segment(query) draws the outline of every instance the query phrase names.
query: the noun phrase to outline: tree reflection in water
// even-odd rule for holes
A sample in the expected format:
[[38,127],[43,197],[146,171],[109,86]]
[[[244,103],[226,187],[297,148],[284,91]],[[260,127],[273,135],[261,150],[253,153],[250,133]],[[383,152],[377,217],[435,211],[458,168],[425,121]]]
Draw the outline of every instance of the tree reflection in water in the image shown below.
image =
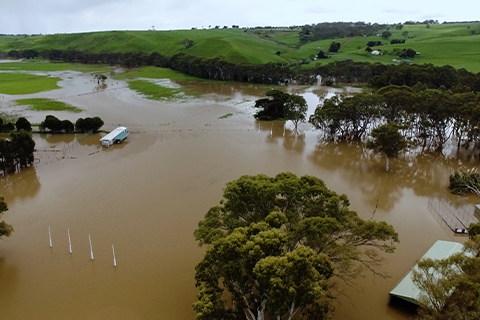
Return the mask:
[[448,176],[456,170],[462,169],[467,170],[476,166],[474,161],[466,161],[462,158],[454,159],[447,159],[439,154],[429,154],[421,153],[417,155],[403,155],[393,161],[390,174],[384,171],[384,158],[368,150],[362,143],[328,142],[319,139],[314,151],[307,157],[318,166],[341,175],[347,181],[361,190],[365,202],[375,208],[378,202],[378,208],[389,212],[402,196],[402,189],[407,188],[412,190],[415,195],[422,197],[433,196],[439,192],[448,192]]

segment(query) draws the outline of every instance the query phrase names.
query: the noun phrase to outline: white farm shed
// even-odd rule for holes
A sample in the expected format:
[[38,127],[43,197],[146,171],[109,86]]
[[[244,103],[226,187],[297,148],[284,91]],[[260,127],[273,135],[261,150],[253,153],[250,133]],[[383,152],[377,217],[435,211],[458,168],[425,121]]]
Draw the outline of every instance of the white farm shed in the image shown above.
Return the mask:
[[124,127],[120,126],[111,131],[111,132],[100,139],[102,146],[107,147],[111,146],[112,144],[122,142],[129,134],[129,133],[126,127]]
[[[412,271],[410,271],[397,285],[389,294],[389,303],[394,299],[401,299],[418,306],[418,300],[422,294],[421,289],[416,286],[413,282],[412,277]],[[438,240],[424,255],[421,259],[427,259],[425,258],[436,259],[444,259],[449,257],[452,255],[463,251],[464,246],[460,243],[455,242]]]

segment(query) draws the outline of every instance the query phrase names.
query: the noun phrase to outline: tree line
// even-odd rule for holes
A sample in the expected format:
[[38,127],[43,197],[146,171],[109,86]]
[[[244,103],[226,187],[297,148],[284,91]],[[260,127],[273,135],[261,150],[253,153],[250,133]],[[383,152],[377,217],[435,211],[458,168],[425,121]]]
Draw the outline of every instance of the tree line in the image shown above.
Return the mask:
[[327,138],[332,139],[355,141],[362,141],[371,133],[372,129],[384,124],[395,123],[404,137],[412,146],[420,146],[422,150],[441,151],[447,142],[453,137],[457,140],[457,149],[463,148],[478,147],[480,142],[480,95],[466,90],[453,90],[427,89],[425,85],[419,83],[413,87],[392,85],[378,90],[372,94],[362,93],[351,96],[338,95],[326,100],[317,107],[309,122],[324,133]]
[[141,52],[114,53],[110,52],[93,53],[69,49],[67,50],[43,50],[39,52],[35,50],[10,51],[9,55],[16,57],[23,57],[24,52],[27,56],[47,58],[52,61],[62,61],[75,63],[119,65],[129,68],[136,68],[144,66],[153,66],[167,68],[197,77],[206,79],[266,84],[283,84],[288,83],[313,84],[318,82],[318,76],[322,77],[322,83],[327,85],[361,83],[379,88],[391,85],[399,85],[414,86],[418,81],[430,88],[439,88],[443,87],[450,89],[458,84],[469,87],[471,91],[480,91],[480,73],[475,74],[463,69],[456,69],[450,66],[435,66],[431,64],[418,65],[414,64],[387,65],[379,63],[355,62],[349,60],[334,62],[308,69],[301,68],[298,64],[267,63],[263,64],[240,64],[227,61],[224,57],[206,58],[181,53],[168,57],[156,52],[148,54]]
[[104,123],[102,119],[98,116],[94,117],[80,118],[75,122],[75,126],[70,120],[61,120],[56,117],[52,115],[47,115],[44,121],[41,122],[39,127],[40,131],[45,131],[47,130],[52,133],[70,133],[74,132],[85,133],[97,133]]
[[380,30],[384,29],[387,25],[374,23],[374,24],[362,22],[325,22],[314,24],[301,26],[301,30],[299,33],[300,42],[304,43],[321,39],[338,38],[359,36],[376,34]]

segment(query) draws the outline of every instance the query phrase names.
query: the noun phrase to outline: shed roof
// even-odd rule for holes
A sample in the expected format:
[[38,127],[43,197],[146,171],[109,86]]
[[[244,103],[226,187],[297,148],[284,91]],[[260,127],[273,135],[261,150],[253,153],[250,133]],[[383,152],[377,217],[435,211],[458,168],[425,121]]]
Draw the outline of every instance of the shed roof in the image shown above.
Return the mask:
[[[418,305],[418,299],[420,295],[421,291],[413,282],[412,277],[412,269],[397,285],[389,294],[406,300],[415,304]],[[438,240],[422,257],[422,259],[428,258],[433,259],[444,259],[450,256],[463,250],[463,245],[459,243],[455,242]]]
[[100,139],[102,141],[112,140],[127,129],[126,127],[120,126],[111,131],[111,132]]

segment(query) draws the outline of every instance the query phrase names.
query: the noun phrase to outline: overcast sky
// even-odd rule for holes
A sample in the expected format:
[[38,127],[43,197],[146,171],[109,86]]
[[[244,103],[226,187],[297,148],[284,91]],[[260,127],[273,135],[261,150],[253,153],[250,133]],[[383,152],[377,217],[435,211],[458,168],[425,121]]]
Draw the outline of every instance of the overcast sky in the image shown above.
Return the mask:
[[153,26],[158,30],[199,28],[218,25],[222,26],[227,25],[252,26],[285,26],[337,21],[357,21],[385,23],[404,22],[408,20],[421,21],[428,19],[443,21],[466,21],[479,19],[480,0],[435,0],[409,0],[397,1],[375,0],[366,1],[356,0],[238,0],[66,0],[0,0],[0,33],[6,34],[40,33],[44,34],[81,32],[111,30],[147,30]]

